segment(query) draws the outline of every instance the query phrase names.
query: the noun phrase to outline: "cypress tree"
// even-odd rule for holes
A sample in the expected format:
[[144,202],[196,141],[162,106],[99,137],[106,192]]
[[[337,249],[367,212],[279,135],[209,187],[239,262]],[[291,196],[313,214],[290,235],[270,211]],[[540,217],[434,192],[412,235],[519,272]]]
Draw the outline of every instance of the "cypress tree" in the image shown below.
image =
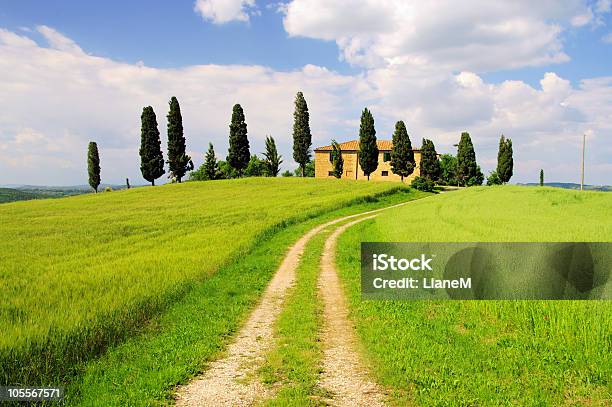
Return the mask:
[[374,119],[370,111],[366,108],[362,111],[359,138],[359,163],[368,180],[371,173],[377,169],[378,165],[378,159],[379,151],[377,145],[376,132],[375,130]]
[[283,161],[281,155],[279,155],[276,147],[275,140],[271,136],[267,136],[265,143],[265,150],[266,150],[263,154],[265,158],[266,166],[266,175],[272,177],[276,177],[280,170],[280,165]]
[[141,165],[140,169],[144,178],[154,186],[156,179],[160,177],[165,173],[164,166],[163,154],[161,150],[161,143],[156,116],[152,107],[148,106],[143,109],[141,117],[141,145],[140,149]]
[[478,177],[478,170],[476,160],[475,153],[469,133],[463,132],[458,146],[457,161],[457,178],[459,186],[464,186],[469,185],[470,180]]
[[167,116],[168,151],[168,160],[170,176],[175,179],[180,183],[183,176],[189,171],[193,170],[193,163],[190,156],[186,155],[186,147],[185,138],[183,132],[182,118],[179,103],[176,97],[173,96],[169,103],[169,112]]
[[336,178],[341,178],[343,171],[343,165],[344,161],[342,155],[340,146],[336,140],[332,140],[332,155],[333,173]]
[[542,168],[540,171],[540,186],[544,186],[544,172]]
[[420,176],[434,182],[438,180],[440,176],[440,165],[435,148],[434,144],[431,140],[427,139],[423,139],[423,144],[421,150],[420,172]]
[[233,108],[230,127],[229,144],[229,148],[227,160],[228,164],[237,171],[239,176],[241,176],[243,171],[247,166],[251,158],[249,148],[249,143],[247,135],[247,127],[243,110],[240,104],[235,104]]
[[413,173],[416,165],[410,139],[403,121],[398,121],[395,126],[395,130],[392,139],[393,146],[391,153],[391,167],[393,174],[400,175],[402,183],[404,177],[406,177]]
[[295,99],[294,121],[293,128],[293,159],[300,165],[302,178],[305,176],[306,166],[309,162],[311,158],[311,153],[310,149],[311,145],[311,133],[309,123],[309,114],[308,107],[302,92],[298,92]]
[[504,183],[508,182],[513,174],[513,159],[512,142],[510,139],[506,139],[503,135],[500,138],[498,154],[497,161],[497,174],[501,182]]
[[209,143],[209,148],[205,156],[204,169],[204,173],[205,179],[212,180],[216,179],[219,170],[214,148],[212,143]]
[[100,163],[98,150],[96,142],[90,142],[88,146],[88,172],[89,184],[94,190],[97,194],[101,180],[100,175]]

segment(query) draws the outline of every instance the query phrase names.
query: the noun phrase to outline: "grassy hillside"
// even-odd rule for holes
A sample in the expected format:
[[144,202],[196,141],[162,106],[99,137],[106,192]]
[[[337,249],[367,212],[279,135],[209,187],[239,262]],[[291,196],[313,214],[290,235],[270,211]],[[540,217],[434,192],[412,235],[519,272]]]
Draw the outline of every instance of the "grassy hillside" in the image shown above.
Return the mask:
[[598,192],[579,192],[556,189],[505,186],[478,188],[442,194],[382,213],[375,219],[349,230],[339,241],[338,265],[349,296],[352,313],[368,359],[372,363],[377,380],[391,389],[396,404],[447,405],[451,399],[458,405],[599,405],[611,399],[610,380],[612,376],[612,318],[612,302],[605,301],[361,301],[359,271],[360,241],[612,241],[612,195]]
[[4,383],[38,383],[41,378],[53,378],[68,373],[72,366],[104,351],[106,346],[128,335],[132,330],[182,296],[193,284],[210,276],[222,265],[239,256],[264,236],[288,223],[305,219],[375,194],[385,193],[398,186],[381,183],[304,179],[244,179],[227,181],[190,183],[52,200],[11,203],[0,206],[0,222],[3,232],[0,248],[0,340],[0,380]]

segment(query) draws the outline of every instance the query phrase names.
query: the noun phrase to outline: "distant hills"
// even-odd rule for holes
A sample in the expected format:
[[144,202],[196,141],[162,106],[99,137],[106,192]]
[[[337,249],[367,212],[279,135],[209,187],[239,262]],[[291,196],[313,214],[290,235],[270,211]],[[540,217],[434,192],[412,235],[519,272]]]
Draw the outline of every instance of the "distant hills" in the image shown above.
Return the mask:
[[[569,189],[580,190],[580,184],[574,183],[552,182],[544,183],[545,186]],[[606,185],[602,186],[592,185],[584,185],[585,190],[601,191],[608,192],[612,192],[612,186]],[[519,183],[516,185],[531,186],[539,186],[539,183]]]
[[[0,203],[12,202],[16,201],[38,199],[58,198],[68,196],[78,195],[91,192],[89,185],[63,186],[42,186],[13,184],[0,185]],[[99,191],[104,191],[105,188],[110,187],[114,190],[126,189],[125,185],[116,185],[104,184],[100,186]]]

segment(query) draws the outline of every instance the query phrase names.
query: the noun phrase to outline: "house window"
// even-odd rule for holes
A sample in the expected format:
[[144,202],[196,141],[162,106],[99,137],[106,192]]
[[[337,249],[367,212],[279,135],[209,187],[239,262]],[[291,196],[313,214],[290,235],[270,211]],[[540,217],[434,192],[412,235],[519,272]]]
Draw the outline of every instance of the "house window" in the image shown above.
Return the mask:
[[381,174],[383,177],[388,176],[388,171],[382,171],[382,174]]
[[332,171],[328,171],[328,176],[334,176],[334,172]]
[[390,161],[391,159],[390,152],[384,152],[383,155],[383,161],[386,162]]
[[333,152],[330,152],[329,155],[329,162],[333,162]]

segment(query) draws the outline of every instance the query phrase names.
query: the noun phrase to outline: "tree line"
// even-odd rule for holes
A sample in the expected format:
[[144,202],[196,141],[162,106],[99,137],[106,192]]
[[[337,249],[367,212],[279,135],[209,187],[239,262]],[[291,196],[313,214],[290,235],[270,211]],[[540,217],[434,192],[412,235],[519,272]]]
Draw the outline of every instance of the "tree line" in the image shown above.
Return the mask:
[[[168,164],[169,176],[173,182],[180,182],[188,172],[192,171],[188,177],[192,180],[209,180],[247,176],[268,176],[275,177],[279,175],[282,157],[278,152],[274,138],[267,135],[265,142],[265,149],[262,160],[255,154],[251,155],[246,120],[242,107],[239,103],[233,106],[229,130],[229,147],[226,160],[217,160],[213,144],[209,142],[209,147],[203,164],[195,172],[192,158],[186,154],[186,145],[179,102],[173,95],[169,103],[169,111],[167,117],[168,151],[168,160],[164,161],[156,114],[151,106],[144,107],[141,116],[140,168],[143,178],[154,186],[156,180],[165,174],[164,164]],[[311,152],[312,138],[309,123],[308,107],[302,92],[298,92],[295,99],[295,105],[293,131],[293,158],[299,165],[295,172],[285,171],[282,176],[314,176],[314,163]],[[97,143],[90,142],[88,148],[88,172],[90,185],[97,193],[101,180],[100,174],[101,170]]]
[[[413,180],[411,185],[419,189],[431,191],[436,183],[443,185],[460,186],[482,185],[484,181],[484,176],[477,162],[474,147],[469,133],[463,132],[457,145],[457,156],[450,154],[438,155],[432,140],[423,138],[420,151],[421,157],[419,165],[420,175]],[[390,156],[390,163],[392,172],[400,176],[402,181],[413,173],[416,168],[416,163],[411,141],[403,121],[399,121],[395,123],[395,128],[392,138],[392,148]],[[378,167],[379,156],[374,119],[370,110],[366,107],[361,114],[359,137],[359,164],[368,180],[370,176]],[[509,181],[513,172],[513,159],[512,142],[502,135],[500,139],[497,169],[490,174],[488,180],[487,185],[501,184]],[[339,179],[342,175],[344,162],[339,144],[333,139],[331,157],[333,169],[332,174]]]
[[[210,143],[203,163],[195,172],[192,159],[186,152],[186,142],[178,99],[173,96],[169,102],[169,110],[167,115],[168,159],[164,161],[156,114],[151,106],[144,107],[141,116],[140,168],[143,178],[155,186],[155,180],[165,174],[165,164],[168,164],[169,178],[180,183],[188,172],[190,180],[208,180],[234,178],[246,176],[278,176],[283,161],[272,136],[266,136],[263,158],[251,153],[245,116],[242,106],[238,103],[233,106],[229,129],[229,147],[226,160],[218,160],[212,143]],[[420,189],[432,190],[435,184],[465,186],[482,185],[484,177],[476,159],[473,143],[468,132],[463,132],[459,142],[456,156],[449,154],[438,155],[432,140],[422,138],[420,168],[420,176],[415,178],[412,185]],[[285,171],[281,176],[314,176],[314,162],[311,149],[312,143],[308,106],[302,92],[297,92],[294,102],[293,125],[293,158],[299,165],[295,172]],[[374,117],[369,109],[365,108],[361,114],[359,134],[359,164],[368,180],[378,166],[379,153],[377,143]],[[402,181],[414,172],[416,165],[411,141],[403,121],[397,121],[392,138],[391,165],[392,172],[400,176]],[[512,142],[502,135],[500,139],[497,168],[487,178],[487,185],[506,183],[511,178],[513,169]],[[100,182],[100,162],[97,144],[91,141],[88,147],[88,166],[89,184],[97,192]],[[342,176],[344,162],[339,144],[332,139],[332,157],[333,173],[338,179]]]

